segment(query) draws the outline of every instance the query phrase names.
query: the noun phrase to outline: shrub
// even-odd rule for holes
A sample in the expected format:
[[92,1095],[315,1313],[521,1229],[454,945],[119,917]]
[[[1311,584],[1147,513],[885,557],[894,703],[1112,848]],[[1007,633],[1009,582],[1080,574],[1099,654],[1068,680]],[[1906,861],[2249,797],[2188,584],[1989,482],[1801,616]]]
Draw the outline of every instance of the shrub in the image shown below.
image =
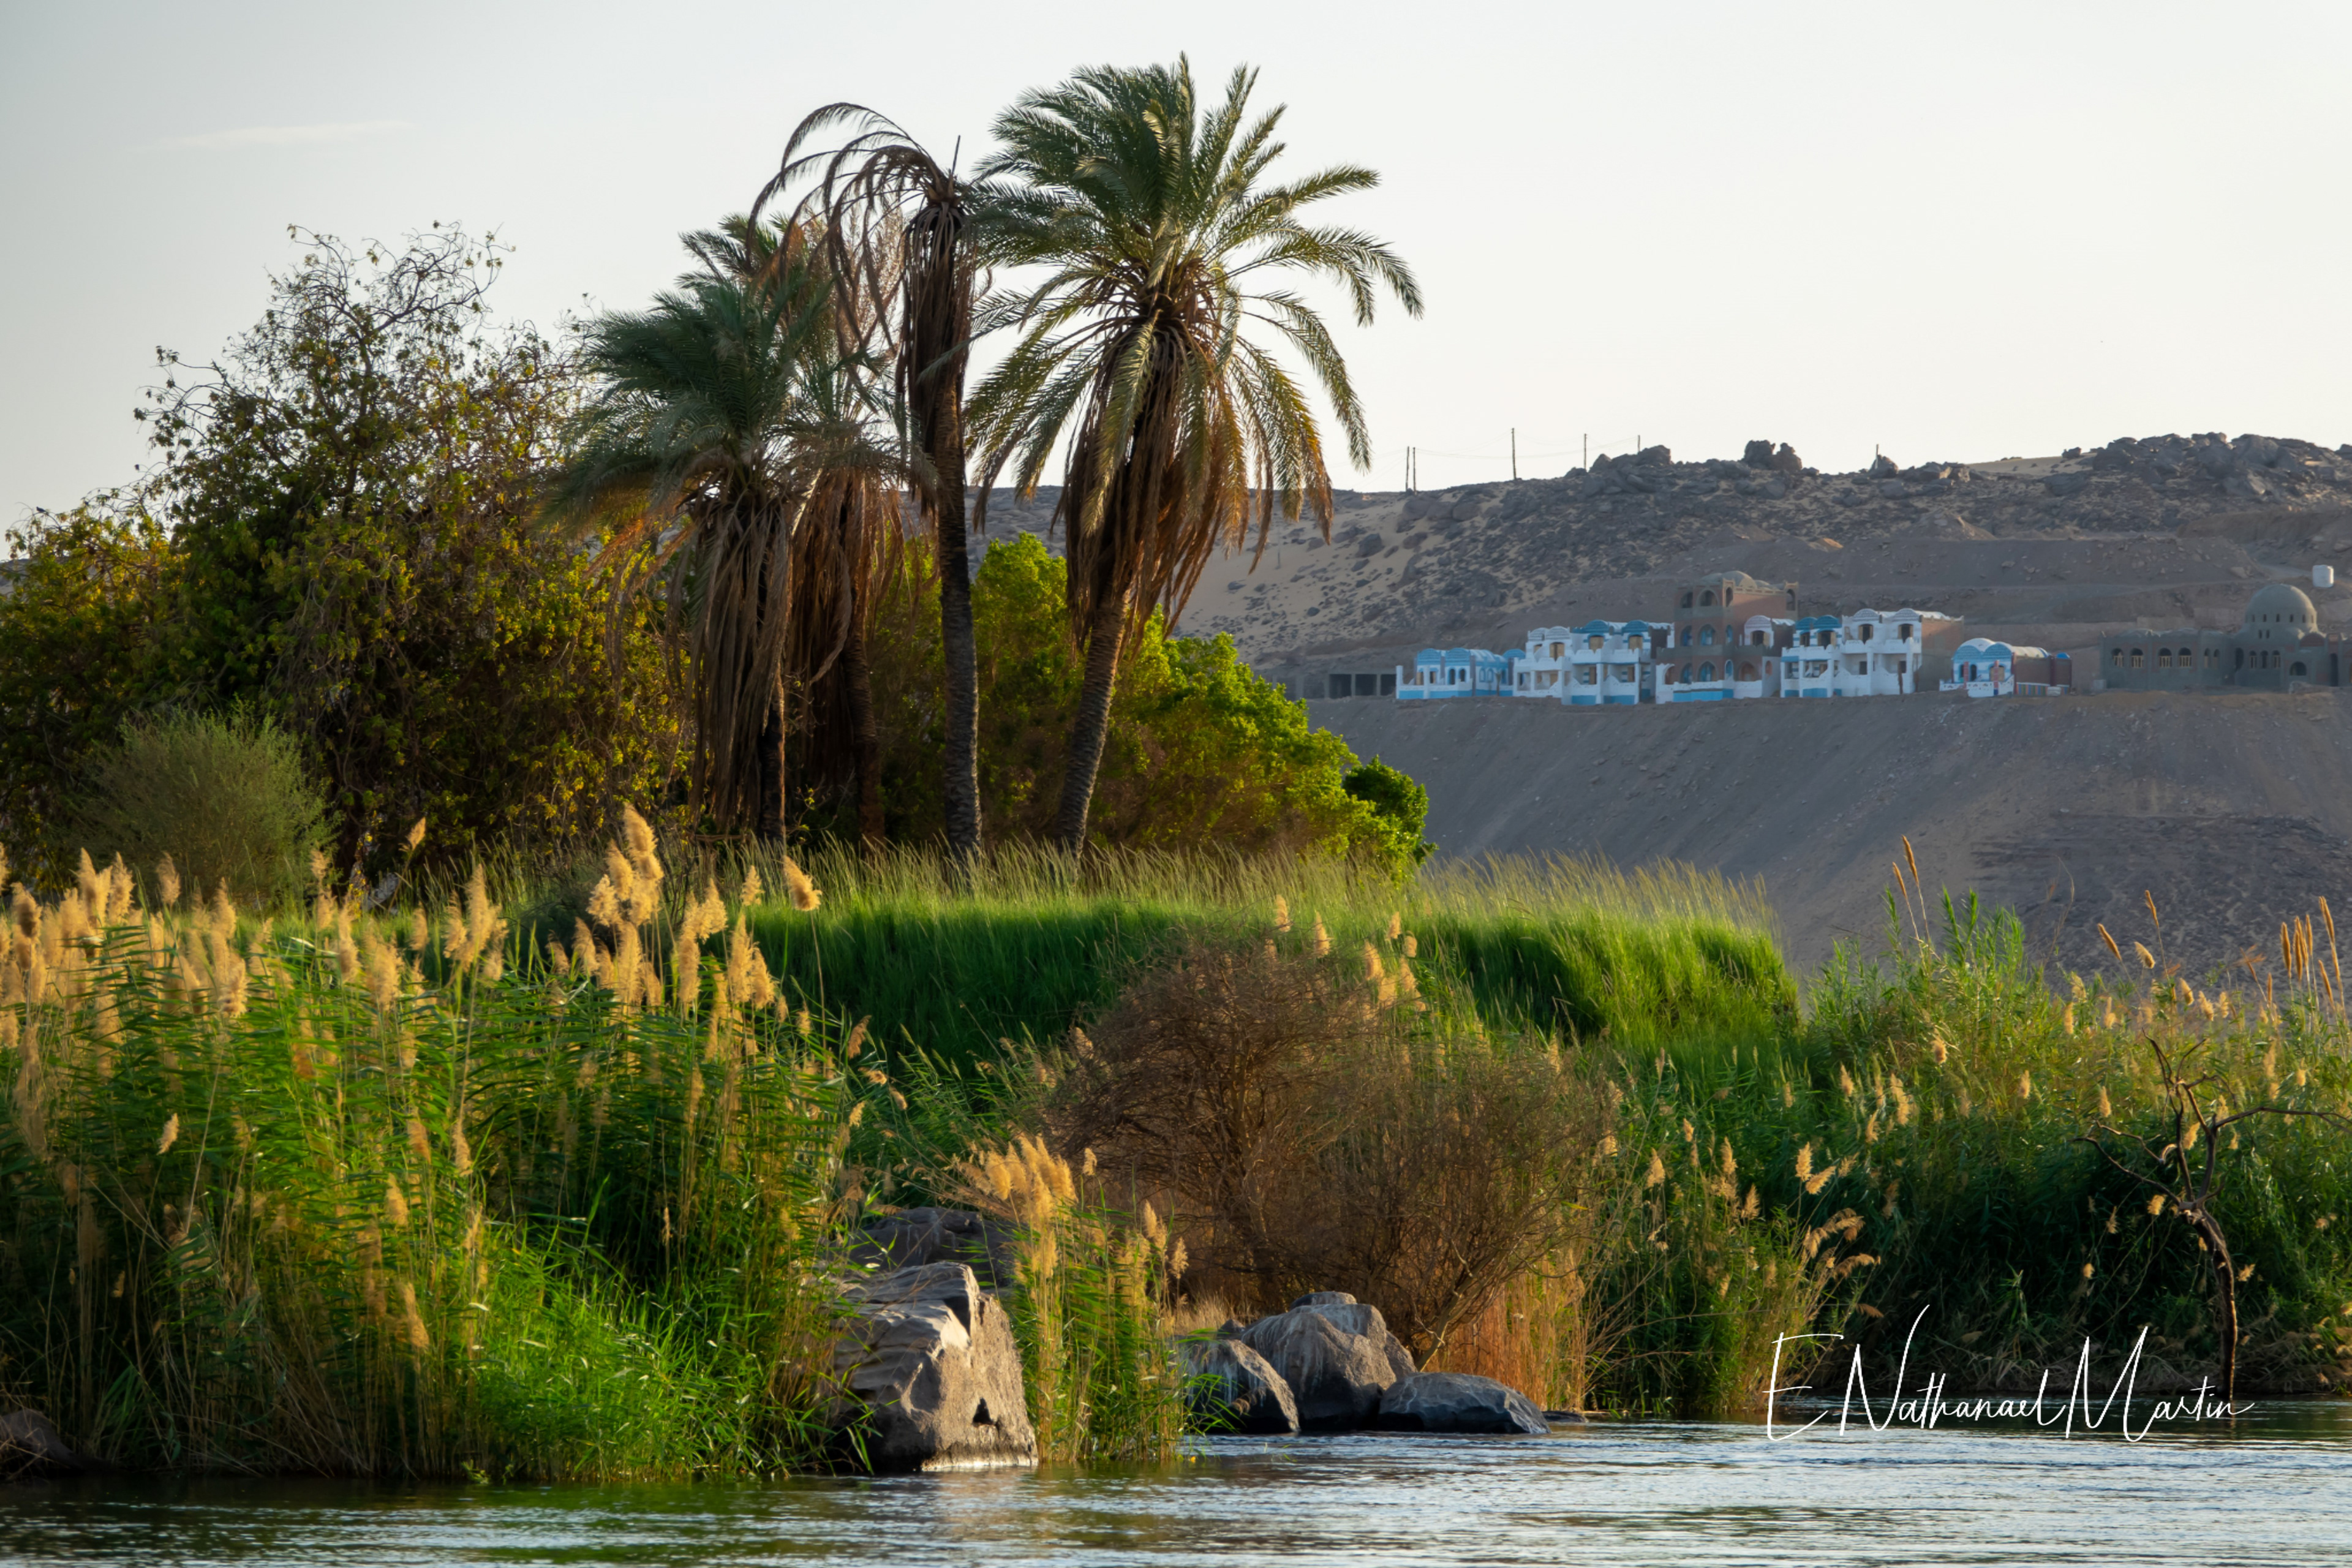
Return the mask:
[[185,714],[125,723],[120,742],[100,755],[88,770],[88,783],[72,810],[75,827],[100,859],[115,855],[143,869],[169,856],[180,879],[201,898],[224,883],[236,902],[270,903],[300,890],[325,815],[323,801],[308,779],[296,741],[267,717]]
[[1275,1310],[1300,1290],[1341,1289],[1378,1306],[1420,1354],[1441,1349],[1458,1322],[1482,1310],[1513,1279],[1578,1234],[1606,1135],[1607,1112],[1597,1086],[1542,1039],[1496,1038],[1428,1012],[1401,944],[1330,951],[1316,933],[1294,932],[1288,945],[1192,946],[1173,964],[1142,976],[1088,1037],[1078,1034],[1045,1075],[1055,1082],[1036,1111],[1056,1142],[1091,1152],[1116,1184],[1167,1207],[1194,1261],[1198,1287]]

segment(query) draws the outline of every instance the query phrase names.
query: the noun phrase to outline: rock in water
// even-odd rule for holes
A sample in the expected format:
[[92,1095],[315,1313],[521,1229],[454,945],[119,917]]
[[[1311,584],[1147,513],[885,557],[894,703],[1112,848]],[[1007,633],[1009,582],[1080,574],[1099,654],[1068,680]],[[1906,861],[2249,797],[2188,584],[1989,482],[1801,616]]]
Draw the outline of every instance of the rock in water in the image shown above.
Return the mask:
[[1397,1380],[1381,1396],[1377,1422],[1383,1429],[1447,1433],[1542,1435],[1550,1430],[1539,1409],[1523,1394],[1493,1379],[1468,1374],[1444,1373],[1420,1373]]
[[1220,1338],[1207,1342],[1187,1340],[1177,1342],[1180,1363],[1186,1380],[1185,1401],[1196,1422],[1208,1429],[1255,1435],[1295,1434],[1300,1427],[1298,1411],[1290,1385],[1258,1352],[1236,1340]]
[[0,1416],[0,1476],[13,1476],[23,1470],[78,1470],[84,1468],[81,1458],[67,1445],[53,1425],[40,1413],[26,1407]]
[[848,1291],[855,1314],[834,1351],[835,1370],[847,1391],[833,1406],[832,1422],[845,1446],[855,1447],[851,1429],[862,1423],[865,1459],[876,1470],[919,1470],[1035,1465],[1034,1436],[1026,1414],[1020,1358],[1005,1309],[980,1289],[971,1268],[961,1263],[936,1262],[858,1281]]
[[1239,1342],[1257,1352],[1291,1387],[1301,1430],[1345,1430],[1363,1426],[1376,1415],[1381,1392],[1411,1369],[1411,1358],[1388,1332],[1377,1309],[1350,1302],[1304,1306],[1257,1321]]

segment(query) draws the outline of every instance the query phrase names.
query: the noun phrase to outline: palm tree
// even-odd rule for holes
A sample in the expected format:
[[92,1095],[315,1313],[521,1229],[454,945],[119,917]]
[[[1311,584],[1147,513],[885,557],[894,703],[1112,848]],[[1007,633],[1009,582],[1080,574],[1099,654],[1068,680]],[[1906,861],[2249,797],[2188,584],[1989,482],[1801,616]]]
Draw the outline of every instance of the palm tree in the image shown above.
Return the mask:
[[[945,681],[944,809],[950,852],[962,858],[979,851],[982,828],[978,777],[976,647],[970,587],[963,400],[976,286],[975,192],[889,120],[858,105],[835,102],[807,115],[787,142],[778,174],[761,192],[752,216],[798,178],[814,171],[818,180],[800,210],[822,221],[836,285],[857,300],[856,313],[889,331],[898,403],[916,459],[908,465],[938,554]],[[828,152],[803,152],[813,136],[842,123],[855,128],[845,143]]]
[[854,776],[860,835],[868,843],[880,843],[886,829],[880,800],[880,748],[867,649],[872,607],[904,557],[898,494],[905,468],[887,420],[877,418],[875,345],[884,335],[867,292],[854,286],[838,263],[855,260],[820,222],[761,225],[756,210],[682,239],[709,278],[762,287],[788,283],[796,266],[821,279],[832,331],[809,338],[793,405],[780,413],[788,470],[801,492],[800,523],[792,535],[782,683],[788,706],[797,697],[804,744],[804,782],[828,791]]
[[1012,325],[1022,337],[975,393],[969,414],[989,473],[1011,460],[1021,490],[1032,492],[1051,455],[1066,438],[1066,481],[1055,515],[1066,536],[1070,621],[1086,662],[1056,825],[1056,839],[1073,849],[1083,843],[1122,643],[1129,627],[1162,605],[1179,614],[1213,552],[1244,546],[1254,517],[1261,555],[1274,515],[1312,515],[1328,540],[1332,501],[1320,431],[1307,392],[1261,337],[1295,350],[1329,400],[1358,468],[1370,459],[1363,414],[1324,321],[1280,276],[1301,272],[1342,282],[1360,324],[1369,324],[1382,283],[1416,316],[1422,301],[1410,268],[1381,242],[1349,229],[1305,226],[1297,215],[1313,202],[1377,184],[1372,170],[1345,164],[1284,184],[1260,183],[1284,148],[1274,137],[1282,110],[1247,118],[1255,70],[1236,68],[1221,106],[1202,113],[1186,60],[1171,68],[1084,69],[1065,85],[1024,95],[993,127],[1003,149],[977,172],[992,189],[982,226],[982,258],[992,266],[1045,268],[1034,288],[983,302],[975,330]]
[[[865,366],[844,348],[840,310],[805,239],[735,221],[686,239],[704,269],[682,278],[646,311],[605,314],[588,327],[583,365],[596,384],[579,417],[575,455],[553,485],[552,510],[570,518],[620,514],[607,554],[632,563],[627,591],[668,574],[672,612],[683,615],[695,693],[694,802],[719,828],[782,836],[788,689],[817,694],[838,668],[858,765],[862,827],[879,833],[877,748],[865,681],[862,632],[873,582],[896,535],[892,457],[858,416]],[[811,745],[821,764],[843,748],[820,739]]]

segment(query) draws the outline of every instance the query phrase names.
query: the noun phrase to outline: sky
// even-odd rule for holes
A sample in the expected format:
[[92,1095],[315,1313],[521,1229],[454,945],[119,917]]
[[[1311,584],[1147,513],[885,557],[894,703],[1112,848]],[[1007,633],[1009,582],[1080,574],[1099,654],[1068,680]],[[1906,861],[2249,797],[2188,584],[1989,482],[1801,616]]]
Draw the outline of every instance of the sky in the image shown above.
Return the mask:
[[881,109],[937,150],[984,153],[992,118],[1019,93],[1086,65],[1190,58],[1204,84],[1254,64],[1259,105],[1286,104],[1284,168],[1367,163],[1382,184],[1320,211],[1388,239],[1420,274],[1428,310],[1339,331],[1376,445],[1370,471],[1334,470],[1341,487],[1399,489],[1412,447],[1424,489],[1510,476],[1554,474],[1642,440],[1687,458],[1736,457],[1749,438],[1790,442],[1816,467],[2040,456],[2129,435],[2218,430],[2352,442],[2350,117],[2340,101],[2352,56],[2352,8],[2337,4],[1507,4],[1408,6],[1199,0],[1192,5],[670,4],[5,4],[0,30],[0,523],[131,479],[145,452],[131,415],[163,344],[202,361],[259,316],[270,275],[296,258],[288,226],[390,241],[439,220],[494,230],[514,248],[492,298],[501,314],[552,327],[569,311],[638,306],[681,268],[676,235],[749,205],[803,113],[842,98]]

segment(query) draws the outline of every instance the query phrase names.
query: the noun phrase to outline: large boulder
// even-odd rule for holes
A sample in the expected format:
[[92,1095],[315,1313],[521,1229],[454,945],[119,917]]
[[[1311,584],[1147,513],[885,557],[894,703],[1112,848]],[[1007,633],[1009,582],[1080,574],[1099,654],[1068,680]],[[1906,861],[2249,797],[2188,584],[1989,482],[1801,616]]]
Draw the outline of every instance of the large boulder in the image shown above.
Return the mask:
[[1294,1434],[1301,1428],[1297,1404],[1288,1383],[1255,1350],[1234,1338],[1219,1337],[1205,1341],[1192,1339],[1178,1341],[1178,1357],[1185,1380],[1184,1401],[1196,1424],[1207,1429],[1255,1435]]
[[901,1209],[873,1215],[862,1223],[859,1240],[849,1248],[850,1261],[866,1268],[883,1273],[947,1260],[971,1266],[982,1289],[992,1291],[1007,1289],[1016,1281],[1016,1228],[1007,1223],[969,1211],[929,1206]]
[[1316,1292],[1301,1297],[1289,1311],[1259,1320],[1240,1336],[1291,1386],[1302,1430],[1344,1430],[1363,1426],[1376,1415],[1381,1391],[1415,1370],[1410,1352],[1388,1329],[1380,1311],[1341,1292]]
[[856,1450],[876,1470],[921,1470],[1035,1465],[1035,1442],[1026,1413],[1020,1357],[1005,1308],[981,1289],[971,1268],[961,1262],[935,1262],[854,1282],[847,1290],[853,1316],[834,1349],[834,1369],[842,1387],[830,1415],[844,1447]]
[[0,1415],[0,1479],[16,1479],[31,1474],[52,1474],[82,1470],[89,1466],[71,1449],[47,1418],[33,1409],[26,1408]]
[[1446,1373],[1418,1373],[1398,1380],[1381,1394],[1376,1421],[1382,1429],[1442,1433],[1514,1434],[1542,1435],[1550,1429],[1540,1410],[1520,1393],[1495,1380],[1477,1375]]

